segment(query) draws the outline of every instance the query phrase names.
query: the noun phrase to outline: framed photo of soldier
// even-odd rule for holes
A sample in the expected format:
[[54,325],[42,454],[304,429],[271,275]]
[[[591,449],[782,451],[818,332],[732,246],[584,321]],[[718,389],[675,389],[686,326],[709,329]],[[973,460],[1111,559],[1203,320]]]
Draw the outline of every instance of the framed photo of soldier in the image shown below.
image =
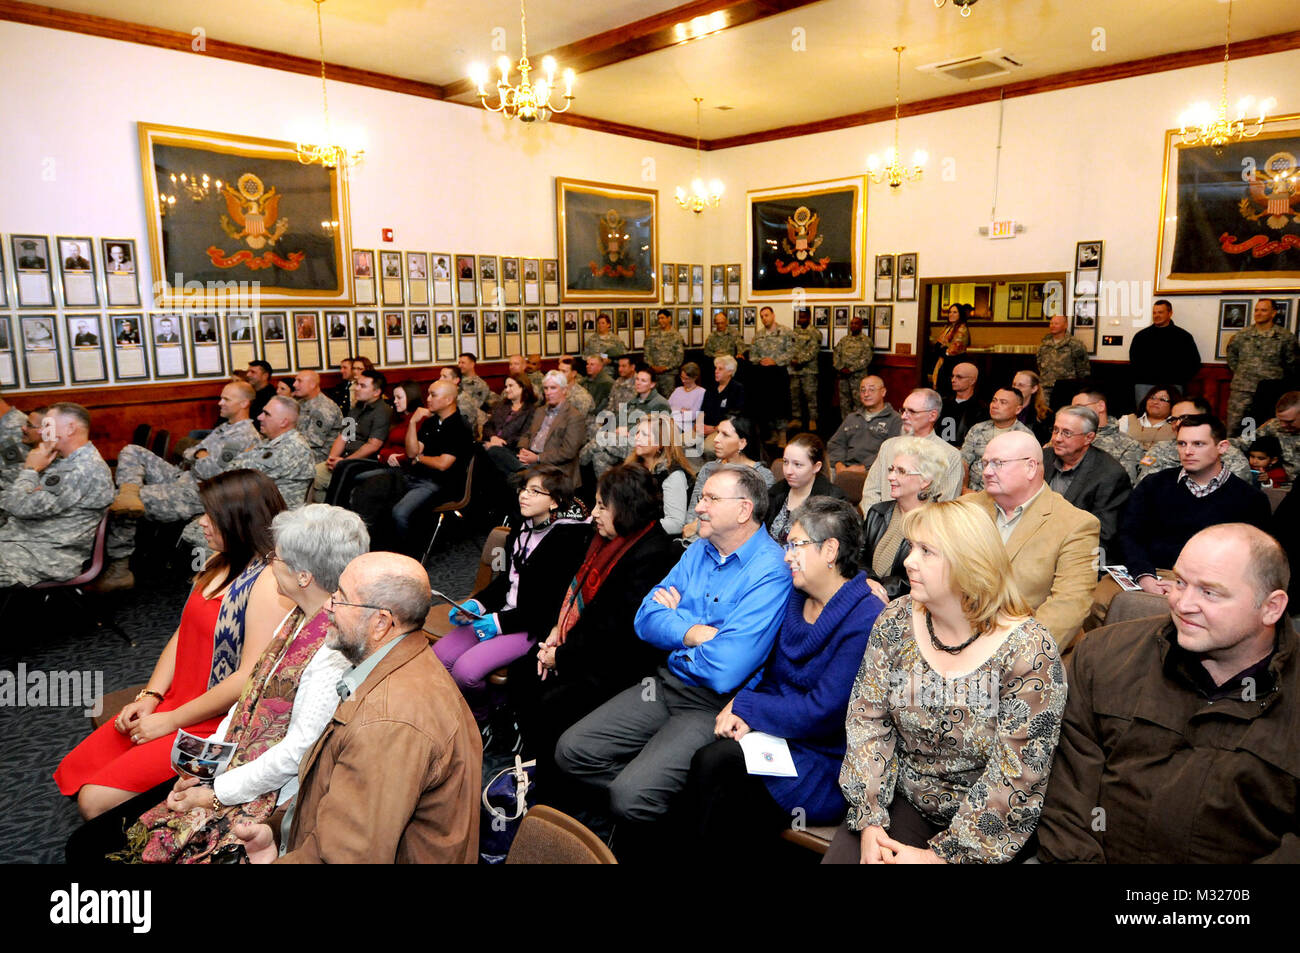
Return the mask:
[[430,315],[428,311],[409,311],[408,317],[410,332],[411,363],[430,363],[433,358],[433,341],[430,329]]
[[1287,298],[1278,298],[1274,297],[1273,300],[1275,308],[1274,322],[1276,326],[1287,329],[1291,328],[1290,322],[1291,318],[1292,300]]
[[432,264],[433,304],[448,306],[454,304],[453,289],[453,277],[451,256],[447,253],[432,253]]
[[543,352],[541,325],[541,311],[537,309],[525,310],[523,314],[524,328],[523,335],[524,347],[519,353],[523,354],[530,353],[535,353],[539,354]]
[[370,250],[353,249],[352,254],[352,265],[355,299],[355,303],[359,305],[369,305],[377,303],[376,294],[376,282],[374,268],[374,252]]
[[1099,306],[1099,299],[1095,297],[1080,298],[1074,298],[1072,312],[1072,332],[1075,337],[1082,341],[1090,354],[1095,354],[1097,346],[1097,322]]
[[675,265],[670,263],[661,264],[661,291],[662,303],[666,305],[673,304],[675,300],[676,279],[675,276]]
[[679,304],[686,305],[690,303],[691,299],[690,270],[690,265],[678,263],[676,273],[676,299]]
[[703,304],[705,299],[704,296],[704,266],[701,264],[691,265],[691,280],[692,284],[691,293],[691,304]]
[[480,300],[483,307],[500,307],[501,302],[500,285],[498,271],[498,260],[496,256],[479,255],[478,260]]
[[485,360],[491,360],[500,359],[502,355],[502,312],[495,310],[483,310],[482,315],[482,348],[479,356]]
[[408,362],[404,315],[402,311],[389,310],[383,313],[382,331],[383,343],[384,365],[403,364]]
[[41,314],[37,315],[24,315],[19,317],[22,341],[23,363],[23,375],[27,386],[38,386],[61,385],[63,380],[58,331],[55,314]]
[[521,302],[520,273],[520,262],[518,258],[502,257],[501,262],[502,305],[511,306],[518,306]]
[[741,295],[741,264],[730,264],[725,266],[726,290],[726,301],[730,304],[739,304]]
[[64,314],[66,335],[71,342],[69,367],[71,384],[108,382],[106,347],[104,342],[103,316],[98,314]]
[[214,377],[225,376],[224,354],[220,337],[220,325],[218,317],[214,314],[205,313],[195,314],[191,313],[186,315],[189,325],[187,336],[190,349],[190,361],[193,377]]
[[560,304],[559,282],[558,275],[558,259],[542,259],[542,268],[543,304],[547,306],[556,306]]
[[0,387],[17,387],[17,371],[13,348],[14,340],[10,317],[6,315],[0,315]]
[[424,252],[408,252],[406,254],[406,268],[408,291],[408,300],[411,305],[425,306],[429,304],[428,254]]
[[874,299],[878,301],[894,301],[894,270],[895,260],[893,255],[876,255],[875,260],[875,276]]
[[355,356],[368,357],[374,364],[381,364],[378,333],[379,321],[378,311],[357,311],[355,315],[356,323],[356,339]]
[[1225,299],[1219,301],[1219,316],[1216,340],[1216,359],[1227,359],[1227,347],[1232,337],[1249,323],[1253,308],[1253,299]]
[[153,353],[153,365],[155,369],[155,378],[160,379],[182,378],[186,376],[186,360],[183,339],[183,328],[181,315],[172,313],[151,313],[149,317],[150,331]]
[[455,315],[452,310],[442,310],[433,312],[434,342],[434,358],[439,363],[452,361],[456,358]]
[[289,322],[289,315],[283,311],[264,311],[259,314],[261,328],[262,346],[262,359],[271,364],[273,373],[280,373],[290,370],[289,342],[287,330]]
[[100,240],[104,265],[106,301],[108,307],[140,307],[139,276],[136,264],[136,242],[131,239],[113,239],[105,238]]
[[477,304],[477,278],[475,258],[473,255],[459,254],[455,258],[456,266],[457,300],[462,307],[468,306],[472,307]]
[[520,310],[507,310],[502,313],[503,354],[518,353],[523,353],[522,316]]
[[557,356],[563,352],[560,325],[560,311],[556,309],[548,309],[543,312],[544,342],[543,352],[547,357]]
[[523,302],[525,306],[539,306],[542,302],[541,279],[540,281],[541,265],[540,259],[522,259]]
[[402,271],[402,253],[395,251],[380,251],[382,302],[386,305],[400,305],[404,303]]
[[226,317],[226,336],[229,367],[244,367],[250,362],[257,359],[257,325],[254,315],[248,312],[227,312]]
[[864,327],[869,327],[873,335],[873,347],[878,352],[889,352],[892,348],[893,305],[876,305],[871,308],[873,315],[873,320],[864,322]]
[[294,331],[295,366],[299,369],[320,370],[324,367],[324,357],[321,345],[321,336],[319,331],[320,313],[315,311],[295,311],[292,315],[292,323]]
[[714,304],[725,304],[726,294],[724,279],[724,266],[720,265],[712,265],[710,269],[711,287],[711,294],[710,301]]
[[111,316],[113,343],[112,351],[114,370],[114,378],[119,381],[149,379],[149,365],[146,350],[142,343],[142,335],[143,315],[138,313],[131,314],[116,314]]
[[331,366],[338,366],[341,360],[351,355],[352,351],[350,336],[350,313],[346,311],[327,311],[323,314],[326,339],[326,351],[327,363]]
[[917,300],[917,275],[918,253],[906,253],[896,256],[897,274],[896,300],[900,302]]
[[94,242],[90,237],[71,237],[59,236],[56,240],[59,251],[64,307],[98,307],[100,302],[95,267]]
[[26,235],[11,235],[10,244],[14,266],[16,296],[18,308],[37,308],[54,306],[53,290],[48,239],[42,236]]

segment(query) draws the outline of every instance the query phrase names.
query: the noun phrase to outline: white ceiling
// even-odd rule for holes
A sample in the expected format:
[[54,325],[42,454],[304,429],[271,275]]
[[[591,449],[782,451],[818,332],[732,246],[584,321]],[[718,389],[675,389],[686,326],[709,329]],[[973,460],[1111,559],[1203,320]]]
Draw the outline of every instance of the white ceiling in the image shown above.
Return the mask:
[[[704,97],[703,138],[714,139],[829,118],[893,104],[896,45],[905,45],[902,93],[904,102],[955,94],[976,88],[1221,44],[1228,5],[1216,0],[979,0],[970,17],[962,18],[951,4],[937,10],[932,0],[824,0],[802,8],[577,76],[573,113],[686,136],[695,136],[694,95]],[[470,61],[493,62],[500,53],[491,49],[493,27],[504,27],[509,56],[519,57],[519,8],[510,0],[327,0],[322,8],[328,61],[443,86],[464,78]],[[312,0],[275,0],[219,6],[205,0],[52,0],[51,6],[189,33],[201,26],[209,37],[314,58],[318,55]],[[671,0],[603,0],[589,5],[553,0],[529,2],[529,50],[536,54],[679,6]],[[1295,0],[1236,0],[1233,6],[1233,41],[1300,30],[1300,3]],[[1026,65],[1011,75],[967,82],[915,72],[915,67],[994,49],[1012,54]],[[1198,98],[1217,99],[1216,87],[1193,91]],[[1105,50],[1096,50],[1095,29],[1104,29]],[[799,29],[807,48],[793,49]],[[1280,90],[1240,91],[1278,95]]]

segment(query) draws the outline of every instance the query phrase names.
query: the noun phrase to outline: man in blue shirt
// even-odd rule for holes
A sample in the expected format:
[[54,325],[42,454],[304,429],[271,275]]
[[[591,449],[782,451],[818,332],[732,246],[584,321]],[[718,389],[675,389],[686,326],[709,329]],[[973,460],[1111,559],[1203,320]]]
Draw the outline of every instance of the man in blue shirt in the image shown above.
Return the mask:
[[683,788],[695,750],[714,740],[715,718],[732,695],[758,673],[771,651],[793,583],[781,549],[764,530],[768,494],[764,482],[747,466],[724,466],[708,479],[697,507],[700,537],[658,586],[643,600],[634,622],[639,638],[669,653],[655,675],[621,693],[567,730],[556,747],[556,762],[565,773],[608,791],[610,809],[617,819],[637,823],[652,821],[667,811],[672,797]]

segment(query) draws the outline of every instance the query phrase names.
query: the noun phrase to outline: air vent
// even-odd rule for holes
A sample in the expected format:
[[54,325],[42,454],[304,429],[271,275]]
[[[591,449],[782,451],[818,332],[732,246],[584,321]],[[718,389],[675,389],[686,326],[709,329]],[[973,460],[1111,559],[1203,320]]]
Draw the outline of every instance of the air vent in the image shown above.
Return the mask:
[[917,67],[917,72],[940,74],[956,80],[969,82],[994,76],[1006,75],[1024,65],[1021,61],[999,49],[974,55]]
[[727,105],[720,105],[713,108],[719,111],[732,111],[735,107]]

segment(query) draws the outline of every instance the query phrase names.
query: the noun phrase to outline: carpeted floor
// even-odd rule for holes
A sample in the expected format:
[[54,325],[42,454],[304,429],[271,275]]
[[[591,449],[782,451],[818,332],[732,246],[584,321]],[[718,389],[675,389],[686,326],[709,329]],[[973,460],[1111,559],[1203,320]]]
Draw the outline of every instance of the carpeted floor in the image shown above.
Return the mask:
[[[33,673],[73,672],[89,674],[90,685],[106,693],[145,681],[177,623],[189,588],[189,569],[185,566],[138,573],[134,591],[107,597],[55,596],[43,604],[29,594],[14,599],[3,611],[7,623],[0,638],[0,671],[17,675],[21,663],[31,685]],[[80,822],[74,800],[60,795],[50,776],[61,758],[90,732],[92,725],[83,700],[74,706],[18,706],[17,699],[0,701],[0,795],[7,804],[0,818],[0,863],[62,863],[64,842]],[[450,541],[429,557],[427,564],[434,587],[451,594],[466,594],[471,588],[485,536],[472,535]],[[133,646],[111,632],[95,629],[95,615],[113,615]],[[501,769],[494,758],[492,771]]]

